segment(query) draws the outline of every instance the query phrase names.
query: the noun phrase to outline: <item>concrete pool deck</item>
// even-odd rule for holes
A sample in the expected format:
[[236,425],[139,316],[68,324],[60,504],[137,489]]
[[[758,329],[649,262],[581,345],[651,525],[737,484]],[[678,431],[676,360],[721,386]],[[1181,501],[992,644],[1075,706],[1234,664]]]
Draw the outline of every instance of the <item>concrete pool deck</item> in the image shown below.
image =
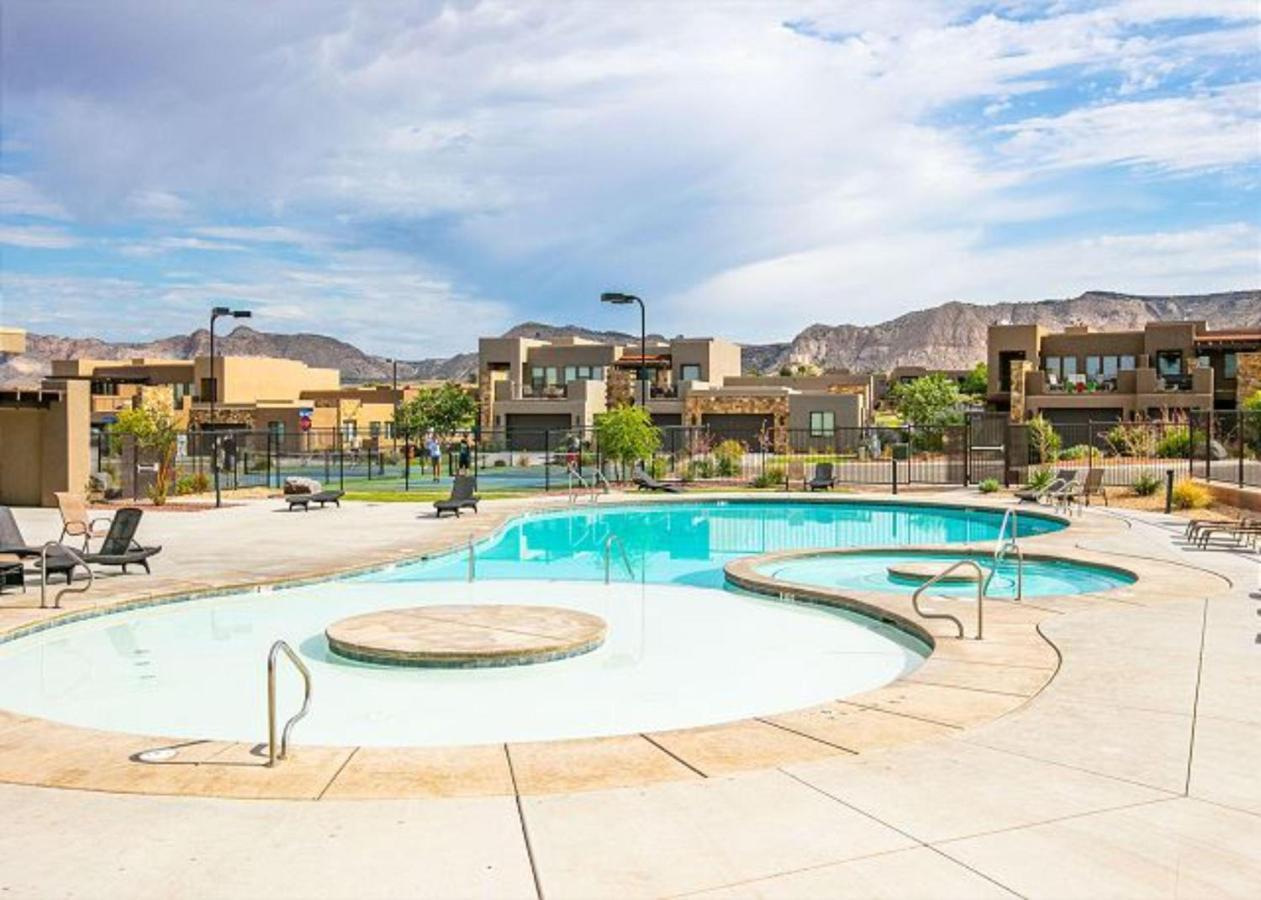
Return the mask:
[[[136,788],[124,736],[88,732],[73,746],[43,743],[45,723],[27,719],[0,725],[0,779],[16,782],[14,764],[63,773],[57,782],[95,792],[0,785],[0,800],[15,824],[0,840],[0,885],[13,895],[88,894],[458,895],[651,896],[711,892],[727,896],[1021,895],[1250,895],[1261,882],[1261,664],[1255,555],[1185,550],[1175,539],[1183,520],[1151,514],[1090,511],[1065,532],[1028,540],[1040,550],[1134,569],[1142,579],[1126,596],[1037,599],[1001,618],[1011,605],[988,604],[986,641],[939,640],[934,656],[912,676],[862,698],[761,720],[652,736],[427,752],[302,747],[299,727],[293,763],[268,772],[243,745],[198,748],[177,771],[161,774],[167,791],[263,796],[322,796],[321,803],[120,795]],[[341,511],[272,515],[273,504],[250,504],[212,513],[147,515],[141,538],[167,544],[153,575],[101,579],[95,603],[298,576],[425,552],[487,531],[538,500],[485,504],[482,516],[432,523],[407,504],[349,504]],[[36,621],[37,592],[0,597],[0,630]],[[19,510],[29,541],[57,534],[55,511]],[[950,492],[940,499],[982,505],[975,493]],[[102,748],[117,762],[100,766]]]

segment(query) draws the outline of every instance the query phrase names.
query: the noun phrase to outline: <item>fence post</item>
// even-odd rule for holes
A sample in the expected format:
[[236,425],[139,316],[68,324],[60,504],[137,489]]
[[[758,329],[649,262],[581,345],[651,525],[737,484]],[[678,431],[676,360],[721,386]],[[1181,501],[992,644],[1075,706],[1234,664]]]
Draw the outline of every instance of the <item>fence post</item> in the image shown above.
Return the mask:
[[345,451],[342,432],[339,428],[336,437],[336,443],[339,462],[339,490],[344,490],[344,473],[345,461],[344,459]]
[[892,469],[892,476],[891,480],[892,488],[892,494],[896,496],[898,493],[898,460],[896,455],[891,457]]
[[1174,470],[1171,468],[1166,470],[1166,483],[1165,514],[1171,513],[1173,500],[1174,474]]
[[1238,476],[1238,486],[1241,490],[1244,485],[1245,468],[1244,463],[1245,439],[1246,411],[1240,410],[1235,413],[1237,438]]
[[550,492],[550,458],[551,452],[550,433],[550,429],[544,429],[544,464],[545,492]]
[[963,478],[963,486],[966,487],[971,484],[971,415],[965,415],[963,430],[964,432],[964,455]]
[[1005,431],[1003,445],[1003,482],[1005,488],[1010,488],[1011,484],[1011,443],[1013,435],[1013,429],[1011,421],[1006,421],[1004,424]]
[[1212,444],[1215,419],[1213,412],[1206,412],[1205,449],[1205,481],[1211,483],[1211,468]]
[[1088,421],[1088,471],[1092,471],[1094,467],[1093,460],[1093,455],[1095,439],[1095,435],[1094,420]]

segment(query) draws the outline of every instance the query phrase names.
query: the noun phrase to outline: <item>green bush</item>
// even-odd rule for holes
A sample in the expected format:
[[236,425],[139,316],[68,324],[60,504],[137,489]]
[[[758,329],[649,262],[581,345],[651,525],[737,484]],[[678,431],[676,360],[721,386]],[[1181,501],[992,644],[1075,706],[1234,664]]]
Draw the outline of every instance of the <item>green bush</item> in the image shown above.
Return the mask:
[[987,494],[997,492],[1000,488],[1000,484],[998,480],[993,478],[989,478],[982,481],[978,485],[978,490],[982,493]]
[[1155,455],[1156,447],[1155,432],[1151,425],[1141,422],[1117,424],[1106,433],[1105,440],[1115,456],[1150,458]]
[[1045,464],[1057,462],[1061,446],[1061,438],[1049,421],[1039,414],[1028,421],[1030,462]]
[[1131,486],[1136,495],[1144,497],[1153,495],[1158,491],[1161,485],[1161,479],[1157,476],[1151,473],[1141,473],[1134,481]]
[[1085,460],[1090,458],[1091,454],[1091,449],[1089,445],[1085,444],[1079,444],[1066,448],[1059,453],[1059,460]]
[[650,460],[648,468],[652,478],[659,480],[665,477],[667,473],[668,465],[666,459],[659,457],[655,457]]
[[780,487],[784,486],[786,479],[786,471],[785,467],[777,465],[770,465],[752,481],[753,487],[760,488],[765,488]]
[[1208,507],[1212,500],[1212,496],[1208,489],[1199,483],[1189,480],[1183,480],[1175,485],[1173,491],[1173,505],[1179,509],[1198,509]]
[[713,465],[708,458],[692,459],[685,468],[684,473],[684,480],[691,481],[713,477],[714,471]]
[[1029,477],[1027,487],[1030,489],[1040,491],[1048,487],[1054,479],[1054,475],[1052,471],[1046,468],[1035,470]]
[[1192,436],[1190,429],[1186,426],[1174,426],[1166,429],[1155,445],[1155,455],[1161,458],[1186,458],[1190,454]]
[[179,477],[176,481],[172,493],[179,496],[204,493],[210,489],[209,478],[203,473],[194,473]]
[[730,478],[738,476],[740,461],[745,454],[746,448],[741,442],[733,439],[728,439],[719,443],[713,452],[715,463],[715,472],[718,477]]

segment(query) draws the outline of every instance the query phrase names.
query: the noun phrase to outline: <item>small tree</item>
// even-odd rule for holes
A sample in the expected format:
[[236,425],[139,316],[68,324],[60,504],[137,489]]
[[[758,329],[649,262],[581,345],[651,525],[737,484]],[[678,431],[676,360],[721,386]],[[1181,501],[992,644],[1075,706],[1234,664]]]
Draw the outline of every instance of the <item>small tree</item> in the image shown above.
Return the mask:
[[137,448],[156,457],[157,468],[153,485],[149,490],[150,499],[157,506],[165,504],[174,472],[175,455],[177,450],[179,430],[170,394],[164,391],[142,390],[139,404],[133,408],[120,410],[110,430],[113,435],[127,435],[133,439]]
[[432,431],[439,435],[448,435],[471,428],[475,420],[477,404],[473,396],[454,383],[447,383],[438,388],[423,389],[412,399],[400,405],[395,422],[396,434],[413,436]]
[[974,367],[962,381],[960,389],[963,394],[975,396],[985,395],[988,389],[988,368],[986,363],[981,362]]
[[892,392],[894,403],[902,419],[910,424],[924,426],[938,426],[962,423],[961,403],[962,399],[957,383],[940,374],[931,374],[894,387]]
[[1028,423],[1029,446],[1032,451],[1030,462],[1044,464],[1054,463],[1058,460],[1062,443],[1061,438],[1049,420],[1039,414],[1031,418]]
[[626,466],[640,460],[649,460],[661,445],[661,433],[653,424],[647,411],[638,406],[625,406],[612,409],[595,417],[595,432],[600,449],[605,457],[619,461],[624,471]]

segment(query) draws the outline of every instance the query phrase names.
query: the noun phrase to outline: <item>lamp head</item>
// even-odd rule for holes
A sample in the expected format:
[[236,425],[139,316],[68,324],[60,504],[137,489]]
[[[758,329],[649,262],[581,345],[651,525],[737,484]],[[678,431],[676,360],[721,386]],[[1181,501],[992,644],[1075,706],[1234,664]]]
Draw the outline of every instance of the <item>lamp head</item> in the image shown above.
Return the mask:
[[227,316],[231,314],[231,310],[227,307],[218,306],[220,307],[212,307],[212,316],[215,317]]
[[251,318],[253,313],[249,310],[235,310],[230,314],[236,318]]
[[630,304],[639,300],[635,296],[620,292],[606,292],[601,294],[601,301],[618,305]]

